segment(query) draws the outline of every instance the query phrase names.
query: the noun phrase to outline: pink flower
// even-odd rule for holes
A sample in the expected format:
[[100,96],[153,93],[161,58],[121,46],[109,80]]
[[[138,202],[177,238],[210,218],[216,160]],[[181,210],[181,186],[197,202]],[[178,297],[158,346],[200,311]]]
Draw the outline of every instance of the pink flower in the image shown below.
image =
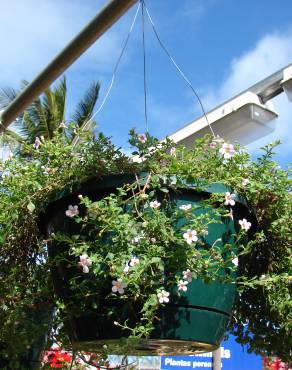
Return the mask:
[[159,203],[156,199],[155,201],[151,201],[150,203],[150,207],[154,209],[158,209],[160,207],[161,203]]
[[123,272],[128,273],[130,267],[128,263],[126,263],[125,268],[124,266]]
[[138,134],[138,139],[141,143],[145,143],[147,139],[145,134]]
[[192,205],[190,204],[184,204],[180,206],[179,209],[186,211],[191,209],[192,207]]
[[67,216],[72,218],[73,217],[79,214],[78,206],[76,204],[75,206],[69,205],[68,208],[65,213],[66,215]]
[[176,148],[175,147],[171,147],[170,150],[170,155],[176,157]]
[[39,137],[37,137],[36,136],[35,141],[33,145],[35,149],[38,149],[42,143]]
[[139,258],[135,257],[132,257],[130,261],[130,266],[132,266],[132,267],[139,264],[140,262]]
[[161,304],[166,303],[170,302],[169,301],[169,297],[170,293],[164,290],[163,290],[157,293],[157,295],[158,299]]
[[89,266],[93,265],[92,264],[92,261],[88,258],[87,254],[84,254],[79,257],[80,259],[79,263],[78,264],[83,268],[83,272],[86,273],[90,272],[89,271]]
[[188,281],[186,281],[180,280],[178,284],[178,290],[181,291],[179,290],[183,291],[187,291],[187,289]]
[[229,205],[234,206],[235,204],[235,194],[231,194],[230,192],[226,192],[225,195],[225,200],[224,204],[227,205]]
[[183,271],[183,279],[188,280],[186,281],[191,282],[193,277],[193,273],[188,269],[185,271]]
[[213,149],[217,147],[217,145],[221,144],[221,143],[225,141],[221,138],[219,137],[221,136],[217,135],[210,144],[209,147]]
[[139,244],[141,240],[145,238],[143,230],[141,233],[132,239],[132,243],[138,244],[138,242]]
[[133,238],[132,242],[137,244],[138,243],[140,242],[141,237],[138,236]]
[[246,231],[248,231],[250,229],[251,225],[250,221],[249,223],[245,218],[241,220],[239,220],[239,223],[242,229]]
[[114,293],[118,292],[119,294],[123,294],[124,292],[124,288],[128,287],[127,286],[127,284],[123,282],[121,278],[116,279],[118,280],[113,280],[112,283],[113,287],[112,285],[112,290]]
[[62,121],[59,125],[59,128],[63,128],[63,129],[67,128],[67,124],[66,126],[65,122]]
[[224,143],[219,151],[223,156],[225,159],[229,159],[233,157],[235,153],[235,150],[233,145],[232,144]]
[[243,179],[242,180],[242,185],[245,186],[249,184],[249,179],[245,178]]
[[129,263],[127,262],[123,271],[126,273],[128,273],[128,272],[131,266],[132,267],[133,267],[139,264],[140,262],[139,258],[135,257],[132,257]]
[[197,241],[198,239],[197,234],[198,233],[194,230],[189,229],[188,231],[187,229],[187,232],[183,234],[183,236],[185,240],[188,244],[192,244],[192,243]]

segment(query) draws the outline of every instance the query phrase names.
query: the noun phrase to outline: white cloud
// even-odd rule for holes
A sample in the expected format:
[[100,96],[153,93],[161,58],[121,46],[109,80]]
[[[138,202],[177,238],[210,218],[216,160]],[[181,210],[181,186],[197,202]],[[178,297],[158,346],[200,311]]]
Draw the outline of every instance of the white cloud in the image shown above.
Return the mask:
[[[0,86],[7,85],[17,86],[21,79],[32,80],[48,63],[87,23],[101,8],[105,4],[103,0],[72,1],[62,0],[12,0],[1,3],[0,22],[1,47],[0,68]],[[124,21],[120,23],[108,32],[88,51],[77,62],[74,66],[74,71],[79,71],[83,68],[100,72],[99,75],[112,68],[112,60],[115,60],[121,44],[121,39],[125,33],[120,31],[126,26]]]
[[264,78],[292,61],[292,33],[282,34],[278,34],[268,35],[258,42],[255,48],[242,56],[242,57],[234,59],[231,64],[231,71],[229,79],[225,82],[220,91],[223,96],[227,97],[239,90],[246,88],[259,80]]
[[[292,62],[292,32],[288,32],[283,34],[277,33],[267,35],[258,42],[255,47],[232,61],[229,70],[228,77],[217,89],[214,85],[210,91],[205,90],[205,94],[203,100],[206,107],[210,109],[244,90],[288,64]],[[254,151],[257,147],[261,146],[278,138],[284,143],[280,150],[278,157],[285,160],[292,154],[292,147],[289,139],[290,135],[292,120],[292,105],[288,100],[284,94],[272,100],[276,110],[279,114],[276,124],[276,128],[274,132],[250,145],[250,150]]]

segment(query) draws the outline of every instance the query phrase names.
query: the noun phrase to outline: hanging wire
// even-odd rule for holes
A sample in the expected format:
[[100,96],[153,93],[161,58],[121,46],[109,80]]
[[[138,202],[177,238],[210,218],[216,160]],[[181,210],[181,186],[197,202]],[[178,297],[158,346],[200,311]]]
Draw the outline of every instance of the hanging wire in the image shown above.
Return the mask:
[[145,35],[145,18],[144,11],[145,5],[144,0],[141,0],[142,8],[141,14],[142,18],[142,32],[143,52],[143,68],[144,88],[144,107],[145,123],[146,131],[148,134],[149,130],[148,123],[147,102],[147,87],[146,68],[146,54]]
[[148,17],[155,35],[160,45],[164,51],[170,59],[182,77],[191,89],[198,101],[206,121],[212,133],[213,137],[215,137],[215,134],[208,119],[202,102],[198,94],[194,88],[192,84],[178,65],[166,47],[161,40],[159,36],[154,23],[151,17],[147,7],[143,0],[142,1],[144,6]]
[[[86,130],[88,126],[92,121],[93,119],[102,109],[107,100],[113,86],[118,68],[128,43],[129,39],[134,27],[141,5],[140,1],[139,3],[132,22],[130,28],[119,56],[115,65],[114,68],[111,79],[110,83],[107,89],[104,97],[99,107],[98,108],[91,117],[90,119],[89,119],[82,125],[81,130],[82,131]],[[72,142],[73,146],[74,146],[78,143],[79,137],[77,136],[76,135]]]

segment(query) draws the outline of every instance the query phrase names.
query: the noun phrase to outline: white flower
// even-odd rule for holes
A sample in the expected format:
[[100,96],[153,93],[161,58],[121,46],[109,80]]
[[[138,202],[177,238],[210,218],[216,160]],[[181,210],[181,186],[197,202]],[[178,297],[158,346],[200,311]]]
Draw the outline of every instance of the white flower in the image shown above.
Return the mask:
[[238,266],[238,261],[239,263],[238,257],[236,257],[232,259],[232,263],[236,266]]
[[93,265],[92,264],[92,261],[88,258],[87,254],[84,254],[79,257],[80,259],[79,263],[78,263],[81,267],[82,265],[83,271],[84,273],[88,273],[89,271],[89,266]]
[[183,279],[188,280],[186,281],[191,282],[193,277],[193,273],[188,269],[185,271],[183,271]]
[[134,163],[139,163],[143,162],[144,158],[145,157],[141,157],[138,155],[134,155],[136,156],[132,156],[130,159],[131,162]]
[[176,157],[176,148],[175,147],[171,147],[170,150],[170,155]]
[[179,209],[186,211],[192,208],[192,205],[190,204],[184,204],[180,206]]
[[249,184],[249,179],[245,178],[243,179],[242,180],[242,185],[245,186]]
[[145,239],[145,235],[143,230],[138,234],[140,235],[138,235],[132,239],[132,243],[138,244],[144,237]]
[[130,261],[130,266],[132,266],[132,267],[139,264],[140,261],[139,258],[135,257],[132,257]]
[[151,201],[150,203],[150,207],[154,209],[158,209],[160,207],[161,203],[159,203],[156,199],[155,201]]
[[37,137],[36,136],[35,141],[33,145],[35,149],[38,149],[39,147],[42,143],[39,137]]
[[170,293],[164,290],[163,290],[157,293],[157,295],[158,299],[161,304],[166,303],[170,302],[169,301],[169,297]]
[[145,143],[147,139],[145,134],[138,134],[138,136],[137,136],[139,141],[142,143]]
[[153,237],[150,239],[151,243],[155,244],[156,243],[156,239],[157,238]]
[[141,238],[140,236],[136,236],[138,237],[134,237],[132,241],[133,243],[137,243],[136,244],[140,242]]
[[187,289],[188,281],[186,281],[180,280],[178,284],[178,290],[187,291]]
[[235,150],[233,145],[232,144],[224,143],[219,151],[223,156],[225,159],[229,159],[233,157],[235,153]]
[[65,213],[67,217],[68,216],[69,217],[73,217],[79,214],[78,206],[76,204],[75,206],[69,205],[68,208]]
[[224,204],[227,205],[229,205],[234,206],[235,204],[235,200],[234,200],[236,195],[234,194],[229,193],[231,192],[226,192],[225,195],[225,200]]
[[239,223],[242,229],[246,231],[248,231],[250,229],[251,225],[250,221],[249,223],[245,218],[241,220],[239,220]]
[[128,273],[130,267],[128,263],[127,262],[124,268],[123,272]]
[[116,279],[118,280],[113,280],[112,283],[113,287],[112,285],[112,292],[116,293],[117,291],[119,294],[123,294],[124,292],[124,288],[128,287],[127,286],[127,284],[123,282],[121,278]]
[[62,121],[59,126],[59,128],[67,128],[67,125]]
[[192,242],[196,242],[198,239],[197,234],[198,233],[194,230],[189,229],[188,231],[187,229],[187,232],[183,234],[184,239],[185,239],[188,244],[192,244]]
[[209,146],[213,149],[217,147],[216,146],[222,143],[223,142],[225,141],[221,138],[220,137],[218,134],[213,140]]
[[126,273],[128,273],[131,266],[132,267],[133,267],[139,264],[140,262],[139,258],[135,257],[133,257],[131,258],[129,263],[127,262],[125,266],[123,271]]
[[42,170],[43,170],[43,174],[48,175],[52,174],[53,173],[53,169],[49,167],[43,166],[41,166]]

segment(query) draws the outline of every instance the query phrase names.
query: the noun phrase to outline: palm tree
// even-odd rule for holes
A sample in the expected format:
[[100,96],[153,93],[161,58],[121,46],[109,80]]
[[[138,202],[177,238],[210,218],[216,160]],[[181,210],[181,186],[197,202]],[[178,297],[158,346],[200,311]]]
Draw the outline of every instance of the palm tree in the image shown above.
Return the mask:
[[[42,96],[33,102],[16,121],[14,125],[15,130],[5,129],[3,137],[9,142],[15,142],[20,143],[24,141],[29,143],[33,143],[36,137],[43,137],[51,140],[58,131],[62,131],[70,143],[74,139],[75,133],[74,129],[82,127],[85,123],[89,122],[92,116],[95,105],[98,98],[100,86],[97,82],[92,83],[87,90],[83,98],[78,104],[70,120],[70,128],[66,128],[65,121],[65,116],[67,89],[66,79],[64,76],[55,87],[46,89]],[[6,108],[10,103],[19,93],[12,88],[7,87],[0,89],[0,110]],[[22,81],[22,89],[29,83]],[[89,130],[94,126],[91,124]]]
[[[24,139],[12,129],[4,128],[2,126],[2,130],[0,138],[0,148],[10,148],[24,141]],[[14,89],[10,87],[5,87],[0,90],[0,112],[1,114],[1,110],[6,108],[10,103],[10,102],[14,100],[18,94],[18,92]]]

